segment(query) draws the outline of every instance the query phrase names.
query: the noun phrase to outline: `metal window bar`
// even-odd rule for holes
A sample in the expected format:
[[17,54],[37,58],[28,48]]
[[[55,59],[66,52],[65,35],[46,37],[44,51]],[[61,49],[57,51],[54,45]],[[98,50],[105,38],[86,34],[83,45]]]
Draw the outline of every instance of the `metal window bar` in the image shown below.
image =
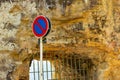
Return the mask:
[[[46,73],[48,74],[48,69],[46,66],[46,72],[47,71]],[[47,61],[46,60],[46,65],[47,67],[48,66]],[[48,75],[45,77],[48,79]],[[47,59],[47,55],[46,53],[46,57]]]
[[[92,60],[88,58],[82,57],[80,55],[76,54],[64,54],[60,53],[58,54],[54,53],[50,54],[50,53],[48,54],[44,54],[43,67],[43,80],[97,80],[95,74],[95,70],[94,72],[93,67],[94,65],[92,64]],[[33,60],[33,61],[30,68],[30,80],[40,80],[40,70],[39,72],[40,66],[40,61],[35,62],[35,60]]]
[[[33,61],[33,70],[35,71],[35,63]],[[34,80],[35,80],[35,74],[36,72],[33,72],[34,78]]]

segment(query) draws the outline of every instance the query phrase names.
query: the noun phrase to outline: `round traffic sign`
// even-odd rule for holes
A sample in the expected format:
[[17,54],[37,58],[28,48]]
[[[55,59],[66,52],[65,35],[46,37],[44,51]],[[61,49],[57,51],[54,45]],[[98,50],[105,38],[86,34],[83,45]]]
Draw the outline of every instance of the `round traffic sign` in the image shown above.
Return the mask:
[[46,17],[41,15],[41,16],[36,17],[32,25],[32,31],[36,37],[40,38],[41,37],[45,36],[47,33],[49,29],[50,24],[49,23],[48,19]]

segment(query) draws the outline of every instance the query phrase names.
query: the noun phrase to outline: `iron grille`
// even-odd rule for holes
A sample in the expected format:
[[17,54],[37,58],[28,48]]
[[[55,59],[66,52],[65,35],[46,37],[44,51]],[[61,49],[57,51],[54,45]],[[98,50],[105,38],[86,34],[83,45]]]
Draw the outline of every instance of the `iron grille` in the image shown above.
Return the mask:
[[[91,59],[83,57],[80,57],[80,55],[72,54],[44,54],[43,67],[43,80],[98,80],[96,79],[95,70],[93,70],[93,65]],[[30,80],[40,80],[39,73],[40,61],[33,61],[30,68]]]

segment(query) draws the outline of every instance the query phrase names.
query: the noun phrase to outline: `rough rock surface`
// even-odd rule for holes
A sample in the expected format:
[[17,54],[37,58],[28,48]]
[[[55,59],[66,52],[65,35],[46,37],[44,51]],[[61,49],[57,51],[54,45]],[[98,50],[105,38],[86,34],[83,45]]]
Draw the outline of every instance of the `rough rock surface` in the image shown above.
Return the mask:
[[[47,1],[41,0],[23,0],[19,1],[15,0],[11,2],[1,0],[0,9],[0,64],[0,80],[28,80],[29,66],[30,61],[33,59],[33,55],[37,54],[39,51],[37,40],[33,35],[32,33],[31,26],[32,22],[36,16],[43,14],[45,15],[51,20],[52,24],[52,28],[50,33],[46,38],[46,43],[44,43],[44,53],[65,53],[70,54],[75,53],[80,55],[83,56],[89,57],[93,62],[96,67],[97,73],[97,79],[100,80],[119,80],[120,78],[120,72],[119,74],[120,66],[120,32],[120,5],[120,0],[65,0],[50,0],[52,1],[46,0]],[[23,76],[23,72],[24,70],[24,74]]]

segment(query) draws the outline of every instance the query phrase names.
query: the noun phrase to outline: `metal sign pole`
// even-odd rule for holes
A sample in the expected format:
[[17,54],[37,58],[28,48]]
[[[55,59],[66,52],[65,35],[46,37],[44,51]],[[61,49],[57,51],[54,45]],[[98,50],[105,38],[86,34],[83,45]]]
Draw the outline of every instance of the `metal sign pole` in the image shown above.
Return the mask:
[[43,80],[43,73],[42,69],[43,65],[42,66],[43,58],[43,47],[42,36],[40,39],[40,80]]
[[[49,19],[46,17],[41,15],[41,16],[36,17],[33,23],[32,24],[32,31],[34,35],[38,38],[40,38],[39,42],[40,40],[40,80],[43,80],[43,70],[42,70],[44,65],[42,64],[43,62],[43,46],[42,37],[47,35],[49,30],[50,30],[51,25]],[[44,28],[45,28],[45,29],[44,30]],[[41,31],[42,31],[42,32],[41,33]]]

